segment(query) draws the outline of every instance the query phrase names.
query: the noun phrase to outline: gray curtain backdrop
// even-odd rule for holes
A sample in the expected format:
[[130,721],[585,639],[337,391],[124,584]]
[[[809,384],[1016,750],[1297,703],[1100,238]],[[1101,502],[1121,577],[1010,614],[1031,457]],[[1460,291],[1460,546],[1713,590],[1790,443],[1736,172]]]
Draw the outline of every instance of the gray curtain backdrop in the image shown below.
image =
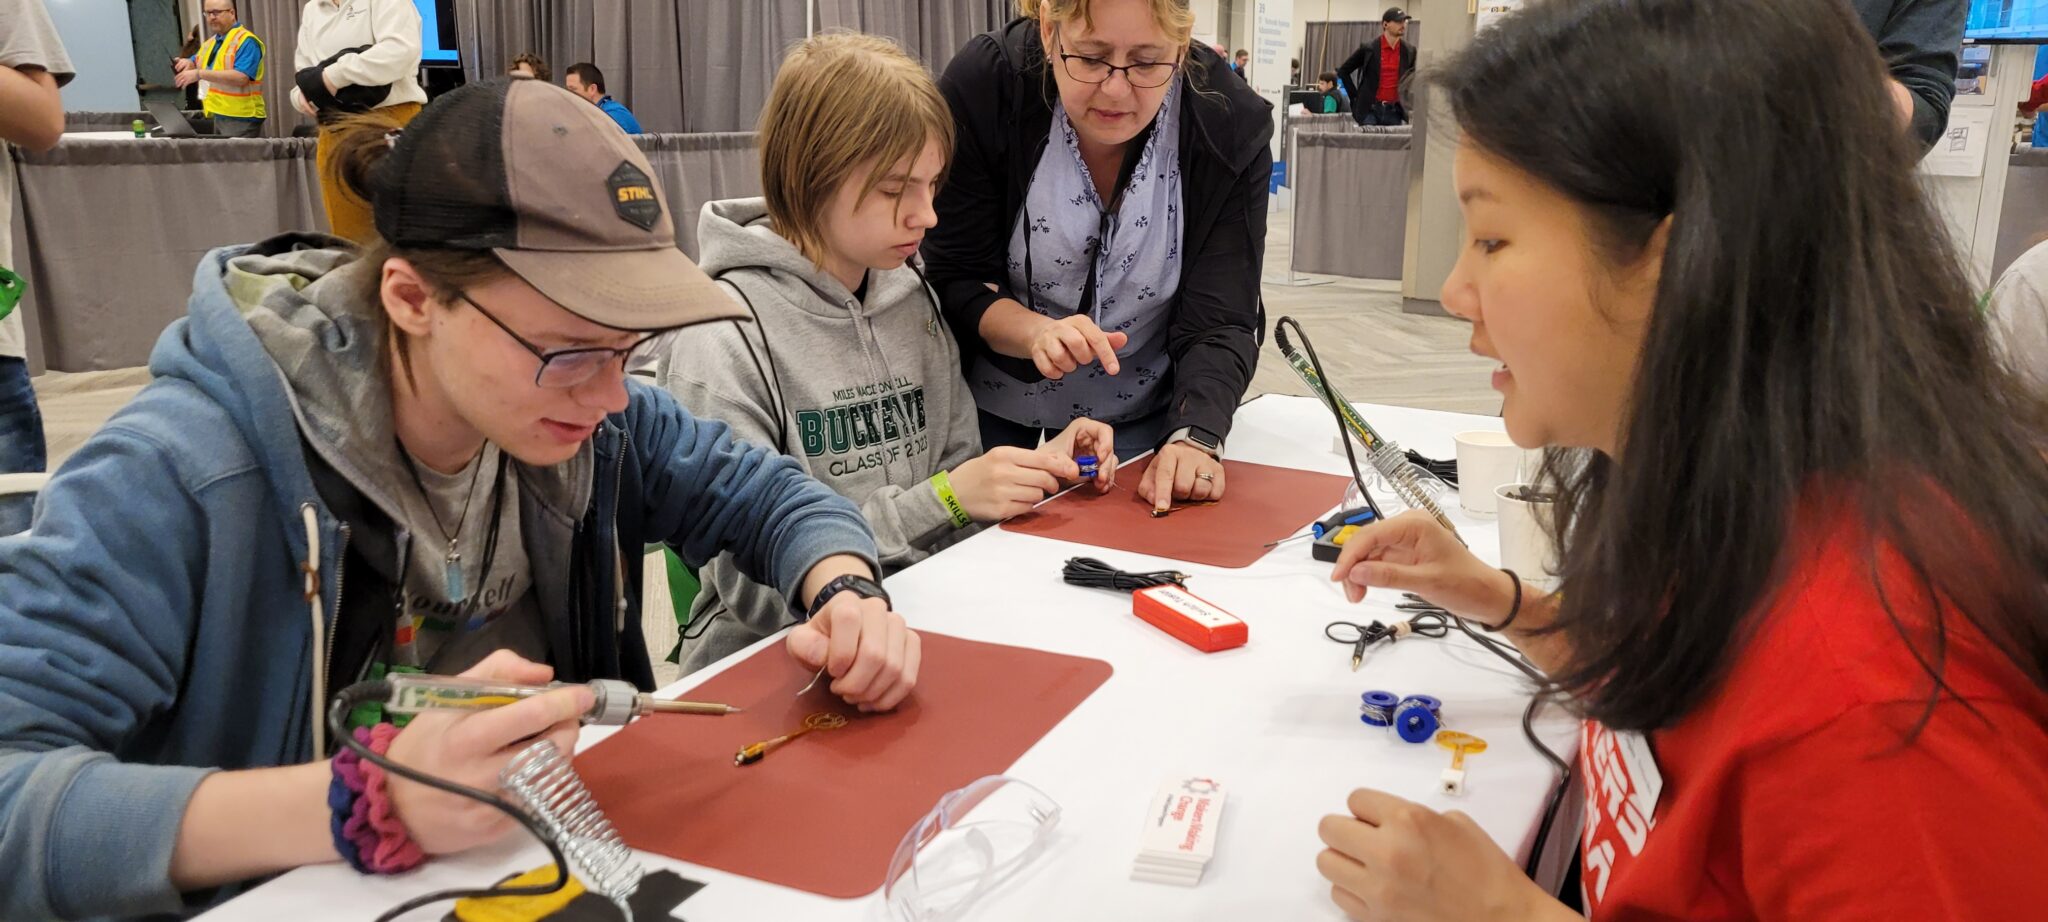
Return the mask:
[[135,120],[142,120],[146,126],[154,127],[156,122],[153,116],[146,112],[103,112],[81,111],[65,113],[65,132],[129,130]]
[[47,153],[33,154],[16,149],[19,212],[14,227],[17,269],[29,282],[24,307],[33,319],[29,346],[33,359],[62,372],[142,366],[162,329],[185,312],[194,270],[204,253],[213,247],[256,240],[290,229],[326,229],[311,139],[185,140],[70,140]]
[[[683,125],[679,130],[690,132],[753,131],[785,49],[805,35],[806,15],[802,0],[682,0],[680,25],[683,47]],[[637,0],[640,6],[662,6],[647,0]]]
[[630,109],[649,133],[751,131],[785,48],[805,35],[806,0],[457,0],[458,38],[467,79],[476,81],[502,75],[514,55],[531,52],[547,61],[558,84],[575,62],[592,62],[605,74],[607,91]]
[[[710,133],[752,130],[785,51],[805,35],[810,0],[452,0],[457,4],[458,39],[469,81],[501,75],[514,55],[531,52],[547,61],[558,83],[572,64],[588,60],[605,73],[608,92],[630,108],[649,133]],[[816,0],[815,29],[847,28],[892,37],[938,73],[966,40],[1009,19],[1009,0]]]
[[302,9],[308,0],[236,0],[244,25],[263,41],[267,58],[263,93],[267,118],[263,133],[269,137],[289,138],[298,127],[313,125],[313,120],[302,115],[291,105],[290,92],[294,85],[296,44]]
[[1301,57],[1303,64],[1302,79],[1305,84],[1312,84],[1324,70],[1333,71],[1361,45],[1378,39],[1383,31],[1379,21],[1365,22],[1307,22]]
[[[1304,115],[1294,115],[1291,107],[1282,114],[1282,130],[1283,146],[1280,152],[1280,160],[1290,164],[1286,186],[1293,188],[1297,186],[1292,167],[1295,157],[1295,138],[1300,134],[1320,131],[1367,130],[1357,125],[1350,113],[1312,113]],[[1409,132],[1408,126],[1373,126],[1375,130]]]
[[650,162],[670,201],[679,247],[694,260],[698,258],[698,218],[705,203],[716,200],[761,195],[759,158],[753,133],[720,133],[716,134],[641,135],[636,140]]
[[817,0],[816,30],[845,29],[889,36],[939,74],[962,45],[973,36],[991,31],[1014,16],[1014,4],[1008,0]]
[[[185,313],[196,266],[207,251],[218,246],[247,243],[292,230],[325,230],[312,139],[102,141],[73,139],[42,155],[12,150],[19,169],[13,229],[17,267],[30,284],[23,305],[31,370],[89,371],[144,365],[163,329]],[[695,259],[698,215],[706,201],[760,194],[758,159],[751,133],[642,136],[637,139],[662,184],[676,223],[679,247]]]
[[1402,274],[1411,136],[1406,134],[1332,131],[1305,131],[1295,135],[1294,218],[1292,229],[1293,270],[1301,273],[1371,279],[1400,279]]

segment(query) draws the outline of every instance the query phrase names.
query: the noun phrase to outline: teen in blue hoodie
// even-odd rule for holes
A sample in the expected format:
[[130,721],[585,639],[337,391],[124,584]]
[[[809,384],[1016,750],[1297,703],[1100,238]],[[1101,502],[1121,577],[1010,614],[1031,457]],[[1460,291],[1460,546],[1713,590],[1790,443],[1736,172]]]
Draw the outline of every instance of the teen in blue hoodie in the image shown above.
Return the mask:
[[[329,825],[326,702],[332,692],[380,669],[410,667],[534,682],[614,677],[652,684],[639,622],[642,547],[662,542],[698,565],[723,552],[791,601],[790,653],[833,674],[832,691],[863,708],[893,708],[915,683],[914,639],[874,585],[876,547],[857,509],[771,450],[734,441],[723,424],[694,419],[663,392],[624,381],[623,358],[657,331],[736,315],[738,309],[675,249],[670,214],[643,156],[607,118],[563,90],[534,81],[500,81],[448,93],[389,146],[382,129],[362,125],[344,146],[343,176],[374,202],[380,242],[365,254],[331,237],[291,236],[210,253],[198,268],[189,316],[168,329],[151,358],[154,382],[73,457],[42,492],[31,532],[0,541],[0,867],[0,919],[84,918],[186,911],[222,897],[239,881],[339,856]],[[576,687],[477,715],[416,718],[389,743],[391,759],[474,786],[495,787],[497,771],[529,736],[570,744],[590,692]],[[430,856],[485,844],[514,827],[483,806],[393,779],[389,801],[414,843]]]

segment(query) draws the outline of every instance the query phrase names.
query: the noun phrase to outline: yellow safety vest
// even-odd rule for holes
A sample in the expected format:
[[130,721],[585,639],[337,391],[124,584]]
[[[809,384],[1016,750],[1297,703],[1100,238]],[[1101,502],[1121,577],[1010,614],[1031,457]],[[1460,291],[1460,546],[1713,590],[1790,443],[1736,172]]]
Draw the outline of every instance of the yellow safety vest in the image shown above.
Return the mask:
[[262,92],[262,81],[267,70],[268,56],[263,43],[249,30],[237,24],[226,35],[208,38],[194,57],[198,67],[204,70],[232,70],[243,42],[255,42],[262,56],[254,80],[241,90],[235,90],[207,81],[202,81],[203,107],[207,115],[260,119],[267,117]]

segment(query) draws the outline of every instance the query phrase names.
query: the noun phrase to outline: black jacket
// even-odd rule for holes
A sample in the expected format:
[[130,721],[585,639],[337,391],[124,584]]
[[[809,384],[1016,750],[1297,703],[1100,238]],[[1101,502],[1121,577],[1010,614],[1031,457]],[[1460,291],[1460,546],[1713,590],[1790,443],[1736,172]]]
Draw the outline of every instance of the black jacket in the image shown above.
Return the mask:
[[[1228,433],[1234,412],[1252,377],[1264,329],[1260,291],[1273,129],[1270,104],[1230,71],[1226,63],[1209,48],[1192,44],[1183,80],[1180,150],[1185,213],[1185,254],[1167,336],[1172,363],[1166,431],[1194,425],[1221,436]],[[952,60],[939,84],[956,122],[957,137],[948,180],[937,197],[938,225],[927,235],[922,254],[966,362],[980,349],[1024,381],[1039,379],[1031,362],[998,356],[981,339],[978,325],[991,304],[1002,298],[1019,299],[1009,291],[1005,253],[1031,177],[1049,136],[1056,89],[1034,21],[1018,18],[999,30],[972,38]]]
[[1968,4],[1965,0],[1852,0],[1853,7],[1875,40],[1892,77],[1907,87],[1916,99],[1911,128],[1923,151],[1930,149],[1945,129],[1953,97]]
[[[1361,119],[1375,101],[1380,79],[1381,51],[1385,43],[1383,36],[1375,36],[1372,41],[1360,45],[1337,69],[1338,76],[1351,100],[1351,110]],[[1416,48],[1405,41],[1400,42],[1400,61],[1398,79],[1404,100],[1410,79],[1416,68]]]

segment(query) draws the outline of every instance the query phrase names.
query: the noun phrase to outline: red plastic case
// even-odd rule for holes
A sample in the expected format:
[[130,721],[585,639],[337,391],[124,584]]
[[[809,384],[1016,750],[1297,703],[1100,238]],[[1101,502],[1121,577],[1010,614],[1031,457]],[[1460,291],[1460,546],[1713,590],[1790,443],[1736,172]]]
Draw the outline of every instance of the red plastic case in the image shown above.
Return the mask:
[[1244,645],[1248,640],[1248,625],[1230,613],[1176,586],[1161,586],[1136,591],[1133,595],[1134,614],[1178,639],[1205,652],[1215,652]]

